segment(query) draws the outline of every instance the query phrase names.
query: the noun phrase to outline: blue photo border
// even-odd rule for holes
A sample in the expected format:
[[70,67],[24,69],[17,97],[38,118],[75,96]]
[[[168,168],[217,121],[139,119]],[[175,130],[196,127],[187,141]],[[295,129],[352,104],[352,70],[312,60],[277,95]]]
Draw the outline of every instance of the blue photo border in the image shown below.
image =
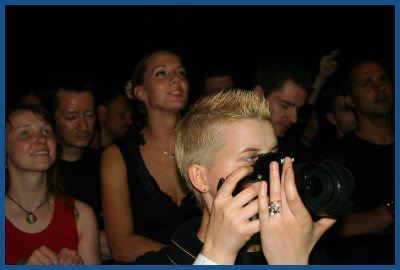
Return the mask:
[[[4,149],[4,123],[5,93],[5,5],[395,5],[395,43],[399,38],[399,31],[400,27],[399,22],[399,1],[381,0],[330,0],[326,1],[308,0],[226,0],[194,0],[190,1],[186,0],[57,0],[0,0],[0,51],[0,95],[1,131],[2,137],[0,149],[2,160],[5,156]],[[321,266],[270,266],[277,269],[398,269],[397,264],[388,266],[376,265],[348,266],[335,265]],[[4,255],[5,253],[4,240],[5,233],[4,228],[4,185],[0,185],[0,200],[1,204],[0,211],[0,267],[3,269],[25,269],[29,266],[4,266]],[[74,266],[77,270],[78,268],[115,269],[185,269],[187,268],[194,269],[204,268],[202,269],[218,268],[214,266],[115,266],[101,265],[99,266]],[[395,96],[398,91],[397,82],[400,77],[400,71],[397,67],[400,59],[396,46],[395,53]],[[250,269],[263,269],[269,266],[218,266],[219,269],[225,268]],[[395,112],[396,122],[398,126],[399,113],[400,100],[395,97]],[[396,236],[395,244],[396,250],[396,261],[398,264],[398,240]],[[396,153],[395,158],[397,161],[400,147],[397,143],[395,149]],[[43,266],[30,266],[31,268],[38,269],[46,268]],[[399,172],[396,168],[395,179],[399,179]],[[59,269],[66,267],[70,269],[71,266],[58,266]],[[399,185],[395,185],[397,194]],[[4,161],[2,161],[3,167],[4,169]],[[398,136],[396,134],[396,141]]]

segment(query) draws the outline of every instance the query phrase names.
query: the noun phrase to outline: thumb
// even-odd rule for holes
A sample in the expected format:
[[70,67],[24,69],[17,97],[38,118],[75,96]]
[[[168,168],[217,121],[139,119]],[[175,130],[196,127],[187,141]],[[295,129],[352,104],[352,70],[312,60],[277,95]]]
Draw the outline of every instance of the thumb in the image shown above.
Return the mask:
[[316,230],[316,234],[318,238],[322,236],[328,229],[336,223],[337,219],[330,217],[322,217],[322,218],[315,222],[314,223]]

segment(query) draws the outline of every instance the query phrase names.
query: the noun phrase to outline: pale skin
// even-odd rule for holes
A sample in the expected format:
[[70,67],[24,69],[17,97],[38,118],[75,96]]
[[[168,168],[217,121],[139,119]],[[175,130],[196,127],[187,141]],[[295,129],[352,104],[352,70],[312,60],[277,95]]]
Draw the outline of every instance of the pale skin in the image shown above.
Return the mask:
[[[144,76],[144,83],[135,87],[134,92],[135,96],[145,104],[149,121],[142,134],[147,143],[139,148],[146,167],[157,183],[161,190],[170,196],[178,206],[186,195],[179,182],[175,158],[162,154],[158,148],[173,154],[175,136],[174,129],[179,118],[179,113],[187,103],[188,93],[188,84],[183,66],[178,57],[170,53],[160,52],[155,54],[150,58],[148,66]],[[166,245],[149,238],[135,234],[130,202],[130,194],[127,181],[127,169],[118,147],[112,145],[103,152],[101,163],[101,171],[103,210],[106,232],[113,258],[118,261],[132,262],[139,256],[150,250],[158,250]]]
[[[253,170],[251,166],[255,161],[257,154],[277,151],[277,141],[270,122],[247,119],[222,127],[220,132],[225,139],[225,145],[216,154],[214,163],[210,168],[197,164],[191,164],[188,174],[193,186],[200,191],[204,199],[205,204],[202,221],[197,236],[204,244],[202,254],[218,264],[234,264],[238,252],[254,234],[260,232],[262,241],[262,248],[264,255],[270,264],[308,264],[308,257],[316,242],[327,229],[334,224],[335,219],[323,218],[317,222],[313,222],[309,213],[301,201],[295,186],[293,172],[290,158],[285,159],[284,172],[281,179],[276,161],[270,164],[270,191],[268,196],[266,182],[258,182],[245,189],[233,197],[232,192],[239,181]],[[280,200],[282,207],[281,213],[273,217],[268,216],[268,201]],[[222,176],[226,179],[218,192],[216,190],[217,183]],[[250,221],[249,218],[257,213],[260,215],[260,219]],[[258,196],[256,200],[249,202]]]
[[[56,141],[50,126],[30,111],[21,110],[14,113],[11,117],[11,125],[6,128],[6,162],[10,178],[10,184],[7,193],[26,208],[30,209],[32,205],[38,205],[47,199],[47,187],[46,178],[47,171],[54,162],[56,157]],[[19,264],[65,265],[70,264],[100,264],[100,257],[97,226],[93,211],[89,206],[79,201],[75,201],[75,206],[80,218],[76,220],[79,239],[77,250],[70,250],[64,247],[57,253],[44,245],[33,251],[31,255],[21,260]],[[6,218],[16,227],[20,230],[29,233],[36,233],[44,230],[50,223],[53,217],[54,203],[54,197],[50,195],[46,203],[35,212],[37,219],[36,223],[30,225],[26,221],[26,214],[8,198],[5,201],[5,210]]]

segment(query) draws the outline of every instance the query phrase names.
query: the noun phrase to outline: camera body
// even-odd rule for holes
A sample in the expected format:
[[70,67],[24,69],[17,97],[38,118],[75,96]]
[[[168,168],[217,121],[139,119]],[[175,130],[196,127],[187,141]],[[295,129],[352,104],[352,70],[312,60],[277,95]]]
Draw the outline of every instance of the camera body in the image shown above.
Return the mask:
[[[320,157],[314,161],[298,163],[293,162],[293,167],[296,185],[299,195],[309,212],[317,216],[323,216],[340,217],[352,210],[353,204],[350,200],[351,193],[353,192],[355,183],[354,178],[350,171],[343,165],[344,157],[338,154],[330,153]],[[267,153],[263,154],[259,154],[256,162],[253,166],[254,170],[239,182],[232,194],[234,196],[251,184],[260,181],[265,180],[269,184],[269,164],[273,161],[277,161],[281,171],[284,157],[277,153]],[[219,186],[223,183],[219,183]]]

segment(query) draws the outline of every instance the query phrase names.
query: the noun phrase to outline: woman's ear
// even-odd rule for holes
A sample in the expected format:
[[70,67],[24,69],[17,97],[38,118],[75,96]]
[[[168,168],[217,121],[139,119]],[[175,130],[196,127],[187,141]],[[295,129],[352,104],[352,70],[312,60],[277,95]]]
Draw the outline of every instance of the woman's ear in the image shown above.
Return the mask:
[[136,97],[138,99],[144,102],[147,101],[147,94],[143,87],[144,86],[138,85],[134,88],[134,94]]
[[192,184],[198,191],[202,193],[207,192],[209,191],[209,187],[206,176],[206,169],[203,165],[193,164],[189,166],[188,173],[189,178]]

